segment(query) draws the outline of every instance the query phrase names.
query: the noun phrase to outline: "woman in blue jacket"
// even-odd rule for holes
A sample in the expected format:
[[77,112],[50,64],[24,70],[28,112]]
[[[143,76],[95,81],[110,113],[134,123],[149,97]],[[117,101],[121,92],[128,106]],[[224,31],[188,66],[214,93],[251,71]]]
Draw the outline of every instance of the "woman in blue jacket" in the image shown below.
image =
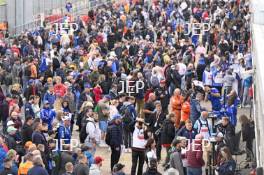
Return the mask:
[[233,159],[230,151],[228,147],[223,147],[220,152],[221,154],[220,164],[218,168],[215,170],[217,171],[219,175],[234,175],[236,168],[236,163],[234,159]]

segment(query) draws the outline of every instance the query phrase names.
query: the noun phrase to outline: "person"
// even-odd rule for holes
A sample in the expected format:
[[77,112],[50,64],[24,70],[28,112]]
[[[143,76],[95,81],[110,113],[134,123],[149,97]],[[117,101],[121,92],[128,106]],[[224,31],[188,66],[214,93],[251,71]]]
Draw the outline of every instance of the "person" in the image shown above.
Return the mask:
[[160,101],[156,101],[155,104],[155,111],[153,115],[154,120],[153,121],[150,126],[151,128],[152,133],[153,133],[156,145],[157,151],[156,149],[157,160],[160,161],[161,159],[161,148],[162,150],[161,143],[161,133],[163,121],[164,121],[166,117],[165,114],[162,109],[162,105]]
[[[86,125],[84,125],[86,134],[87,135],[84,143],[92,148],[92,153],[94,156],[96,149],[96,142],[97,144],[100,140],[100,132],[98,132],[98,130],[100,131],[96,125],[96,124],[93,113],[92,109],[88,109],[86,116],[86,122],[85,120]],[[81,132],[83,132],[82,129]]]
[[162,173],[158,172],[157,165],[157,160],[155,159],[150,159],[149,163],[149,167],[147,168],[146,172],[143,173],[143,175],[162,175],[160,174]]
[[195,123],[198,118],[200,117],[201,113],[201,105],[200,103],[202,99],[202,94],[200,93],[196,93],[198,94],[193,94],[190,100],[191,110],[190,114],[190,118],[193,124],[194,123]]
[[102,163],[103,161],[102,157],[98,156],[94,158],[94,162],[91,166],[90,168],[89,175],[101,175],[101,171],[100,168],[102,167]]
[[170,113],[166,119],[164,120],[163,124],[163,128],[161,132],[161,142],[163,147],[166,148],[167,155],[165,160],[164,165],[166,165],[169,161],[169,151],[172,142],[175,137],[175,115],[174,113]]
[[20,140],[18,140],[16,133],[17,133],[17,129],[12,126],[11,126],[7,128],[7,132],[8,134],[6,140],[7,145],[9,149],[11,149],[15,150],[18,143],[22,141]]
[[44,102],[47,101],[49,102],[50,108],[54,108],[54,104],[56,100],[56,97],[54,93],[54,87],[53,86],[49,86],[47,92],[44,94],[43,99]]
[[67,115],[65,116],[63,116],[62,121],[63,119],[63,124],[60,124],[58,130],[58,147],[59,145],[58,149],[60,150],[64,150],[63,147],[63,145],[68,144],[72,143],[71,142],[71,131],[70,127],[71,123],[71,116]]
[[56,116],[56,112],[52,109],[51,110],[49,101],[45,101],[44,104],[44,106],[40,113],[40,117],[43,123],[49,124],[48,125],[48,129],[51,130],[52,130],[52,123]]
[[185,122],[185,126],[178,130],[177,132],[177,136],[181,137],[185,137],[187,139],[191,142],[192,142],[192,140],[196,138],[194,137],[198,134],[196,129],[194,129],[192,124],[191,120],[186,120]]
[[149,138],[147,142],[145,148],[146,146],[146,162],[149,168],[150,163],[149,165],[151,159],[157,159],[156,150],[156,144],[154,139],[153,138]]
[[155,95],[157,98],[156,100],[160,101],[162,106],[162,109],[163,113],[167,114],[168,112],[168,108],[167,108],[169,104],[169,96],[168,91],[166,87],[166,82],[165,80],[161,80],[160,83],[160,87],[159,87],[154,90],[155,94]]
[[[2,92],[2,101],[0,103],[0,114],[2,122],[3,128],[3,133],[7,134],[6,133],[7,127],[7,120],[9,117],[9,107],[10,109],[9,105],[10,99],[11,101],[10,95],[3,96],[5,95]],[[3,90],[0,87],[1,91]]]
[[173,168],[179,171],[179,175],[184,175],[183,164],[182,160],[181,156],[182,157],[181,153],[182,141],[178,139],[174,139],[172,143],[172,147],[176,148],[175,149],[175,150],[170,156],[170,160],[169,165],[170,163],[170,168]]
[[228,147],[223,147],[221,150],[221,158],[222,156],[221,160],[219,168],[218,166],[216,170],[217,171],[219,175],[233,175],[235,173],[236,167],[236,163],[234,159],[233,159],[230,151]]
[[80,155],[79,155],[78,159],[78,163],[75,165],[74,170],[75,171],[73,171],[75,175],[89,175],[89,166],[87,165],[88,161],[86,156],[82,154]]
[[201,134],[197,134],[194,142],[190,144],[189,149],[190,150],[186,152],[187,161],[188,163],[187,171],[187,175],[202,175],[202,168],[204,165],[203,155],[202,142],[203,136]]
[[213,125],[209,124],[208,120],[208,116],[209,116],[208,112],[204,110],[204,111],[201,112],[201,116],[200,117],[195,123],[193,128],[197,130],[197,133],[202,134],[205,139],[209,139],[209,138],[211,135],[213,131],[212,130],[212,126]]
[[31,153],[27,153],[29,154],[26,154],[24,158],[25,160],[25,162],[21,162],[19,166],[18,173],[18,175],[23,175],[27,174],[30,169],[34,166],[33,163],[33,154]]
[[170,100],[170,105],[169,103],[170,108],[170,112],[175,114],[175,121],[176,119],[175,124],[176,128],[179,128],[180,124],[181,116],[181,111],[183,100],[183,98],[181,94],[181,90],[177,88],[177,89],[174,90],[174,93]]
[[242,138],[244,142],[246,142],[247,155],[246,158],[247,161],[251,161],[253,153],[253,141],[255,138],[254,123],[248,119],[249,118],[245,115],[241,115],[239,119],[240,122],[242,127]]
[[35,99],[34,95],[32,95],[29,97],[29,101],[25,104],[25,115],[26,117],[29,116],[35,117],[35,114],[33,108],[34,97]]
[[143,168],[145,157],[145,146],[148,138],[144,127],[144,119],[141,118],[137,118],[136,121],[131,123],[130,127],[133,134],[132,139],[132,160],[131,175],[135,175],[137,166],[138,164],[138,169],[137,174],[139,175],[143,173]]
[[32,126],[33,122],[34,121],[32,116],[29,116],[25,118],[25,121],[21,131],[22,140],[23,146],[26,142],[31,141],[32,141],[32,136],[33,130]]
[[236,126],[237,122],[237,109],[239,102],[240,101],[238,96],[235,90],[232,89],[230,93],[228,94],[227,95],[227,102],[225,106],[226,111],[226,115],[230,118],[229,120],[232,125],[235,126]]
[[73,171],[74,167],[72,163],[73,162],[68,162],[65,164],[65,168],[66,172],[63,174],[61,175],[73,175]]
[[213,112],[214,111],[220,111],[222,107],[221,100],[221,93],[217,90],[219,89],[213,88],[211,88],[207,86],[205,88],[206,95],[205,96],[205,101],[209,100],[211,103]]
[[28,175],[37,175],[35,174],[42,175],[49,175],[47,171],[44,167],[43,161],[42,160],[40,156],[37,156],[33,158],[33,164],[34,166],[28,171]]
[[131,97],[127,96],[124,101],[122,106],[119,111],[122,116],[123,128],[124,138],[125,152],[130,152],[132,136],[132,134],[129,127],[130,123],[134,121],[135,120],[137,115],[136,112],[134,105],[135,101],[135,99],[132,95]]
[[217,125],[217,131],[222,133],[223,134],[225,139],[224,140],[226,144],[229,148],[232,153],[236,151],[237,151],[239,150],[235,150],[235,145],[234,147],[235,143],[234,141],[235,137],[235,128],[230,122],[228,117],[226,116],[224,116],[223,118],[222,116],[221,123]]
[[124,164],[118,163],[119,164],[115,164],[113,168],[113,175],[125,175],[124,170],[123,170],[125,166]]
[[184,97],[181,109],[181,117],[180,121],[181,123],[186,121],[189,120],[190,116],[190,112],[191,108],[190,103],[190,93],[187,93]]
[[99,123],[99,127],[101,131],[101,140],[99,146],[101,147],[105,147],[107,146],[105,142],[105,137],[107,129],[108,123],[107,123],[109,116],[109,102],[111,98],[109,95],[105,95],[98,103],[95,109],[95,113],[96,111],[98,114]]
[[14,172],[12,169],[12,160],[8,158],[7,157],[4,161],[4,170],[0,172],[0,175],[17,175],[17,172]]
[[144,115],[145,119],[144,117],[144,121],[147,125],[148,124],[152,123],[152,117],[151,117],[154,112],[155,106],[154,104],[156,97],[154,93],[150,93],[149,96],[148,101],[145,103],[143,111]]
[[44,148],[45,154],[48,158],[49,155],[49,148],[48,143],[44,134],[43,135],[43,131],[44,127],[42,123],[38,121],[36,121],[33,126],[32,142],[32,144],[33,142],[36,146],[40,144],[45,146]]
[[120,158],[121,152],[122,138],[123,134],[122,127],[121,123],[122,123],[121,119],[121,115],[117,114],[114,117],[113,115],[113,119],[109,124],[109,125],[107,129],[106,143],[111,147],[111,171],[113,170],[113,166],[117,163],[118,163]]
[[228,95],[231,91],[235,80],[235,78],[231,69],[230,69],[226,71],[226,75],[224,76],[223,83],[223,84],[224,89]]

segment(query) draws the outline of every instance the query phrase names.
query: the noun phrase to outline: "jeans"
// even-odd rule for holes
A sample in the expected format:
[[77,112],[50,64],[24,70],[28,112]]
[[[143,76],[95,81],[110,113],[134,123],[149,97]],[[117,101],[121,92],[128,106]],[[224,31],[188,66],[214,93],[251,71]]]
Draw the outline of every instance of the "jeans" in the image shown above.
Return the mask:
[[244,106],[247,105],[249,97],[249,87],[244,87],[243,90],[243,101],[242,105]]
[[124,129],[124,144],[126,149],[129,148],[131,148],[132,136],[131,132],[126,129]]
[[138,168],[137,175],[142,175],[143,173],[143,167],[145,159],[145,153],[144,151],[132,150],[132,162],[131,175],[135,175],[136,174],[137,162],[138,164]]
[[195,168],[187,167],[187,175],[202,175],[202,168]]
[[121,152],[121,146],[116,146],[118,147],[114,146],[116,147],[111,147],[111,172],[113,169],[114,165],[118,163],[120,158]]

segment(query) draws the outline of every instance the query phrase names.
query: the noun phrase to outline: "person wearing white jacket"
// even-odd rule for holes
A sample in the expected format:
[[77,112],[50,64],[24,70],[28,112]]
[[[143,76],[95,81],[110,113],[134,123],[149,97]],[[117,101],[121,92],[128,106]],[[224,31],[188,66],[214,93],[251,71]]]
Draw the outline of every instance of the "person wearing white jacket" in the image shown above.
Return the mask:
[[88,121],[86,125],[86,130],[87,136],[85,140],[85,144],[92,147],[92,153],[94,156],[96,149],[96,142],[97,144],[100,140],[100,130],[97,128],[99,128],[96,124],[94,118],[90,117],[88,117],[87,120]]

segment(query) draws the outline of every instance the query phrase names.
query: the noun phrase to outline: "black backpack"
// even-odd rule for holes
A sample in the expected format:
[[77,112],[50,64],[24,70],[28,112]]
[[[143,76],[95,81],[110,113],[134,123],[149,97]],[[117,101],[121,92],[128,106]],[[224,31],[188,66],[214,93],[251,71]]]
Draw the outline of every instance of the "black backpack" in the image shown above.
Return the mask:
[[123,105],[120,110],[120,113],[122,117],[122,120],[125,125],[126,126],[127,126],[133,121],[132,116],[132,114],[130,112],[128,106],[130,105]]
[[108,125],[105,139],[105,143],[110,146],[112,145],[110,145],[111,143],[111,126],[109,126]]
[[24,74],[26,77],[30,77],[31,75],[31,66],[27,65],[29,66],[26,66],[24,70]]
[[255,139],[255,126],[254,121],[251,121],[249,127],[250,125],[250,136],[253,138],[251,139]]
[[86,121],[86,122],[81,128],[80,132],[80,136],[79,136],[80,138],[80,142],[83,143],[84,143],[86,138],[87,138],[88,135],[86,131],[86,127],[89,122],[91,122],[95,125],[92,121]]

